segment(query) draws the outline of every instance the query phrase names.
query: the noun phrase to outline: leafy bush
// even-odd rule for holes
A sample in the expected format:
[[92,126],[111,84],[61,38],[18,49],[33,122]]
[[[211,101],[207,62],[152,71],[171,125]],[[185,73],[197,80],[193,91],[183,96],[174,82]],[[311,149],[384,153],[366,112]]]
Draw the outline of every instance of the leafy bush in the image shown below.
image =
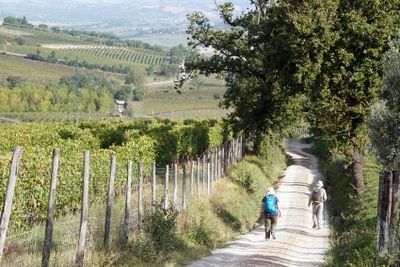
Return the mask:
[[234,181],[240,185],[250,194],[254,194],[261,186],[262,181],[265,177],[264,174],[260,168],[254,164],[244,161],[239,163],[231,168],[230,175]]
[[161,262],[167,260],[169,255],[174,251],[182,247],[183,243],[177,231],[177,219],[179,212],[172,206],[165,210],[160,203],[155,206],[155,212],[153,212],[149,209],[145,211],[143,226],[143,230],[139,236],[134,242],[135,246],[136,254],[143,262]]

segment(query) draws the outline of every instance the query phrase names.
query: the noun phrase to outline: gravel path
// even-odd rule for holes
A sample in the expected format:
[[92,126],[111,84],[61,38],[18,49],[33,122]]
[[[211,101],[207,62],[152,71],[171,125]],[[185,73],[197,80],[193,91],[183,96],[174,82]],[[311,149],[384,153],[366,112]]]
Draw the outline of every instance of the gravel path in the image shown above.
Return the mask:
[[319,230],[312,229],[311,208],[307,207],[310,192],[317,180],[321,178],[318,169],[318,162],[315,157],[302,151],[307,145],[292,139],[292,141],[287,142],[287,152],[294,160],[294,164],[287,168],[277,190],[277,195],[280,201],[280,205],[282,212],[282,216],[278,222],[277,233],[277,240],[264,240],[264,226],[260,227],[247,234],[243,235],[223,248],[214,251],[212,255],[202,259],[189,265],[190,267],[209,266],[270,266],[274,267],[289,266],[324,266],[324,255],[329,247],[329,231],[328,220],[325,221],[326,225]]

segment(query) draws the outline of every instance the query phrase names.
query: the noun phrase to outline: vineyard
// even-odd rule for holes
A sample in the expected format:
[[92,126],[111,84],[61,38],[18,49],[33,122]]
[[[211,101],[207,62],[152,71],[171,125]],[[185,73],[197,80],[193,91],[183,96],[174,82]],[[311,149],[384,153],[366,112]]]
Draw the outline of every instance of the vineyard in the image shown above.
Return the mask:
[[[53,148],[59,148],[61,152],[56,216],[78,211],[81,195],[81,163],[83,150],[90,150],[92,164],[91,169],[90,200],[92,204],[101,202],[104,198],[107,186],[107,174],[108,162],[111,155],[115,155],[118,159],[115,183],[116,191],[121,191],[124,184],[125,163],[129,160],[136,161],[141,160],[143,165],[143,172],[148,175],[152,161],[157,163],[159,167],[191,156],[200,155],[210,147],[219,145],[229,137],[229,131],[220,123],[216,121],[190,121],[181,122],[161,121],[146,121],[124,122],[109,121],[105,122],[88,122],[64,124],[52,124],[48,123],[3,125],[0,132],[0,169],[1,177],[6,177],[9,169],[9,161],[13,147],[17,145],[24,148],[23,154],[20,166],[12,215],[13,228],[25,228],[45,219],[47,200],[47,192],[51,167],[51,152]],[[0,185],[1,197],[3,202],[7,179],[3,179]]]
[[53,50],[57,59],[65,61],[72,61],[77,59],[80,61],[85,61],[90,64],[109,65],[115,65],[130,66],[139,64],[144,65],[159,65],[167,60],[166,54],[149,51],[144,49],[125,48],[102,46],[71,46],[65,45],[58,49],[50,48],[45,46],[23,45],[19,46],[7,45],[2,45],[1,49],[8,52],[16,53],[25,55],[30,54],[35,54],[39,53],[42,57],[47,57]]
[[[109,59],[109,60],[125,62],[138,64],[153,65],[159,65],[166,60],[166,57],[160,54],[150,53],[143,51],[124,48],[112,47],[86,47],[78,48],[73,47],[69,48],[63,48],[57,51],[60,57],[62,58],[66,57],[72,59],[75,54],[81,58],[93,59],[96,58]],[[92,63],[98,63],[97,61]]]

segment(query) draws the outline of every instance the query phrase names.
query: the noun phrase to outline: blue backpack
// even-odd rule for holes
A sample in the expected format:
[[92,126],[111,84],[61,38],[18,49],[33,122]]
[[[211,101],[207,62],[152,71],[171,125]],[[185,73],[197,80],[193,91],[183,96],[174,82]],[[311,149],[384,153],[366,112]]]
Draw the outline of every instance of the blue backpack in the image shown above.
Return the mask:
[[274,195],[267,195],[266,198],[266,200],[264,204],[264,212],[267,214],[275,214],[276,212],[276,200]]

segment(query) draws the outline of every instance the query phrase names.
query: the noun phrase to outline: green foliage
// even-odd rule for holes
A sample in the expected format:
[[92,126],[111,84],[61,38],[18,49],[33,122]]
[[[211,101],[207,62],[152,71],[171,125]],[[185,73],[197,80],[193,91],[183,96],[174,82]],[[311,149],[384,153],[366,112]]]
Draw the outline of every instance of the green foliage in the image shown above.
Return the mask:
[[189,52],[187,48],[186,48],[181,44],[177,46],[171,48],[169,54],[170,58],[170,62],[173,64],[181,64],[185,58],[188,53]]
[[261,186],[261,182],[263,178],[263,173],[257,165],[253,164],[249,164],[246,162],[242,162],[232,167],[230,175],[231,175],[234,181],[240,185],[250,194],[254,194]]
[[[220,123],[213,121],[185,121],[181,122],[161,121],[91,121],[79,123],[31,124],[2,125],[0,132],[0,159],[4,164],[0,165],[0,177],[7,177],[11,152],[14,146],[22,146],[24,150],[20,166],[13,210],[12,221],[14,227],[26,227],[43,220],[46,214],[47,198],[51,165],[51,150],[58,147],[61,153],[57,193],[57,207],[56,216],[79,210],[81,198],[82,156],[83,150],[90,150],[90,204],[98,203],[103,200],[106,195],[108,180],[108,169],[111,154],[117,156],[117,167],[115,185],[115,192],[121,192],[125,184],[126,164],[129,159],[135,162],[142,160],[144,174],[149,173],[151,163],[155,161],[161,166],[191,155],[199,155],[208,149],[210,142],[209,135],[210,127]],[[3,183],[0,183],[0,202],[4,194],[7,180],[3,178]],[[213,144],[219,144],[214,139]],[[214,137],[221,141],[221,137]]]
[[140,88],[142,87],[144,83],[145,75],[146,75],[144,70],[139,68],[134,68],[136,69],[131,69],[128,73],[125,79],[125,83],[128,84],[134,84],[136,88]]
[[168,261],[173,253],[178,250],[183,248],[184,244],[177,230],[177,220],[179,213],[177,210],[172,207],[164,209],[161,204],[156,204],[154,213],[151,209],[146,210],[143,223],[143,230],[137,235],[135,237],[131,245],[135,256],[142,262],[146,263],[159,264]]
[[387,42],[398,22],[398,15],[400,11],[399,1],[333,1],[335,8],[332,14],[334,18],[332,30],[334,37],[328,51],[323,54],[323,63],[320,67],[320,72],[315,80],[311,90],[308,116],[315,135],[324,139],[333,153],[337,150],[341,150],[352,162],[362,157],[363,151],[368,143],[366,122],[370,112],[371,107],[377,96],[377,88],[381,87],[382,75],[382,57],[389,47]]
[[[380,167],[375,163],[373,158],[368,155],[364,169],[365,174],[366,190],[361,198],[354,196],[352,187],[348,182],[352,174],[346,166],[347,162],[345,156],[335,155],[328,160],[323,161],[323,173],[327,180],[327,184],[330,194],[328,206],[330,210],[330,219],[332,235],[332,246],[326,257],[328,266],[391,266],[388,261],[377,262],[376,251],[376,211],[377,207],[378,175]],[[319,149],[327,159],[328,150]]]
[[[0,88],[0,112],[28,112],[61,112],[81,111],[88,112],[105,112],[109,111],[113,104],[112,96],[106,89],[100,88],[82,88],[80,91],[72,90],[64,86],[52,85],[48,86],[40,85],[35,85],[26,83],[22,83],[12,88]],[[16,78],[11,78],[13,83],[22,78],[18,77]]]
[[7,80],[8,86],[8,87],[12,89],[13,88],[14,88],[23,82],[24,82],[24,80],[21,76],[17,75],[18,76],[13,75],[9,75],[11,76],[8,76],[6,80]]
[[400,85],[400,54],[399,50],[400,46],[400,38],[398,37],[390,42],[390,49],[385,56],[384,65],[384,85],[380,92],[380,102],[375,105],[369,122],[370,134],[372,145],[374,150],[377,155],[379,161],[389,170],[396,170],[400,169],[400,97],[399,89]]
[[179,237],[177,231],[177,219],[179,212],[171,206],[170,208],[164,209],[161,204],[157,205],[154,213],[150,210],[146,211],[144,219],[144,225],[143,230],[145,234],[147,234],[153,248],[158,252],[165,253],[169,253],[177,249],[181,246]]
[[196,71],[206,75],[215,73],[226,74],[227,91],[221,104],[232,111],[229,116],[229,122],[248,133],[254,133],[255,140],[268,131],[283,135],[297,121],[302,119],[303,113],[299,112],[304,105],[315,136],[324,138],[332,151],[340,149],[354,162],[354,178],[357,189],[363,189],[362,175],[358,170],[362,164],[363,152],[368,141],[366,123],[370,108],[376,96],[376,90],[380,86],[382,73],[381,58],[388,48],[387,41],[399,22],[400,4],[397,0],[383,1],[302,1],[281,0],[276,2],[262,1],[250,1],[254,8],[235,16],[233,3],[226,3],[219,5],[218,11],[226,27],[214,27],[208,18],[200,12],[195,12],[189,16],[189,24],[187,32],[190,36],[189,44],[192,48],[201,47],[211,48],[219,52],[207,58],[199,55],[192,56],[186,63],[187,70],[192,76]]
[[235,125],[237,129],[255,133],[256,137],[270,131],[278,134],[282,134],[303,116],[299,111],[304,100],[301,96],[315,78],[323,61],[321,54],[326,51],[328,46],[331,42],[332,34],[328,31],[332,24],[332,11],[336,7],[330,3],[323,4],[318,1],[305,2],[281,1],[270,3],[266,1],[251,1],[253,7],[240,15],[235,15],[233,3],[227,3],[219,5],[219,14],[225,24],[223,29],[214,27],[202,12],[195,12],[189,16],[189,25],[187,31],[191,38],[189,43],[193,49],[200,46],[214,49],[219,52],[208,58],[197,55],[190,58],[187,63],[187,72],[198,71],[203,74],[208,75],[213,73],[226,74],[226,81],[228,88],[222,103],[223,107],[232,110],[229,116],[229,121]]
[[24,18],[19,18],[10,16],[6,16],[3,21],[5,25],[6,24],[19,26],[26,27],[33,27],[33,25],[28,23],[28,22],[25,16],[22,17]]
[[[30,124],[24,125],[3,126],[0,135],[1,144],[0,149],[0,155],[2,162],[8,162],[11,156],[10,152],[15,145],[23,146],[24,151],[20,165],[13,209],[12,221],[14,227],[24,227],[43,220],[46,214],[47,198],[51,165],[51,148],[59,147],[61,153],[57,193],[57,207],[56,216],[79,210],[81,199],[82,153],[85,149],[90,150],[91,167],[90,172],[90,203],[97,203],[103,200],[106,195],[108,180],[108,168],[111,155],[117,155],[116,191],[120,192],[125,183],[125,165],[128,160],[136,161],[141,160],[144,166],[149,166],[154,159],[154,141],[147,136],[132,135],[119,146],[113,145],[107,150],[101,148],[102,140],[92,134],[88,129],[80,128],[75,124]],[[1,177],[7,177],[8,163],[1,166]],[[0,185],[1,196],[3,197],[7,179]]]

